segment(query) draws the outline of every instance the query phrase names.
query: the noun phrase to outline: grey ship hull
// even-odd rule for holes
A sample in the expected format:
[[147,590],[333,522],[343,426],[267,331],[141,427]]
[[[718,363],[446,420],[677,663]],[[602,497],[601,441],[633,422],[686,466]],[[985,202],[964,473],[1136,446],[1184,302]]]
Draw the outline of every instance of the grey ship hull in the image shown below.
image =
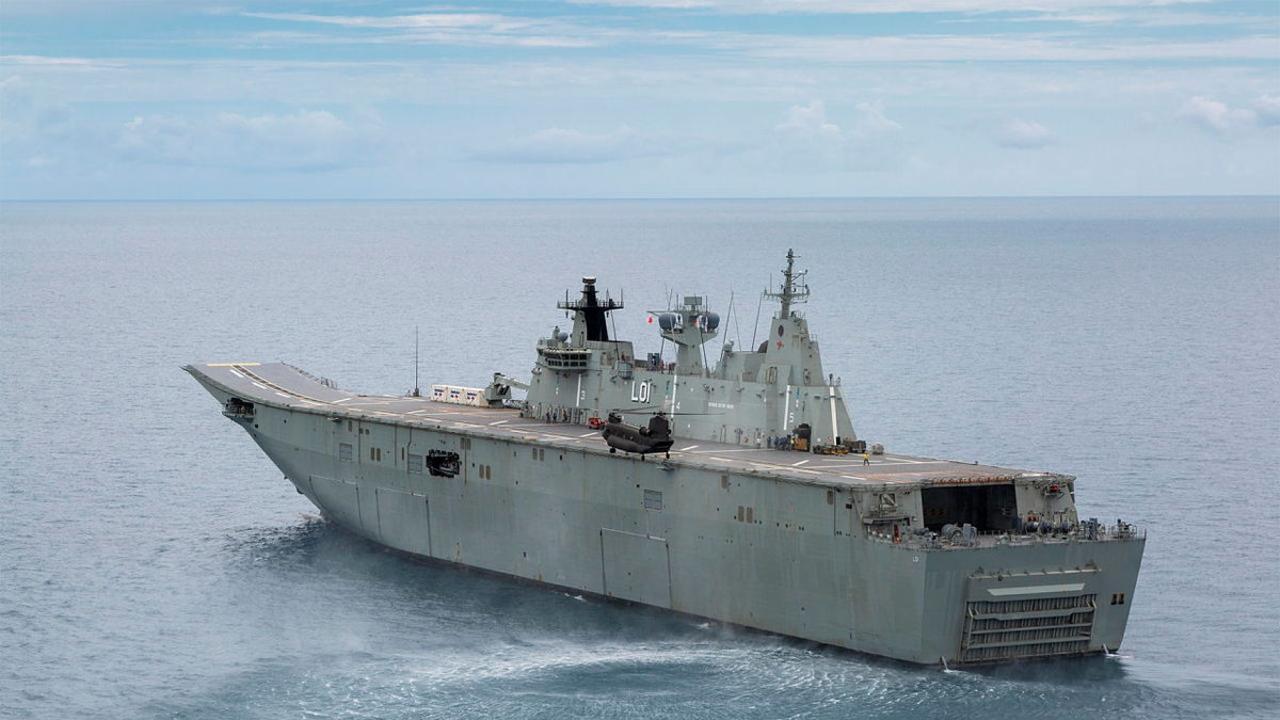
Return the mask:
[[[930,543],[913,536],[894,537],[866,506],[875,493],[899,487],[905,504],[924,478],[950,482],[1015,477],[1014,483],[1029,483],[1017,471],[887,455],[866,468],[825,459],[799,468],[803,454],[751,450],[712,442],[678,441],[669,461],[610,455],[597,434],[579,425],[540,423],[509,410],[450,406],[415,398],[360,396],[334,389],[287,365],[242,363],[185,367],[219,401],[297,488],[329,518],[352,532],[406,553],[911,662],[959,664],[1105,652],[1121,646],[1145,541],[1125,529],[1082,536],[979,538],[965,545]],[[431,450],[458,454],[456,475],[426,473],[420,459]]]

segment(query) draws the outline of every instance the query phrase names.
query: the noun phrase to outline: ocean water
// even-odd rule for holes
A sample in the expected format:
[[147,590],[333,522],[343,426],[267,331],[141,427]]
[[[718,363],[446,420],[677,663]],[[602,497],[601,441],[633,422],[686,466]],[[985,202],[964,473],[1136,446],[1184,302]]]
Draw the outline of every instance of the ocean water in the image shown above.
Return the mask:
[[[1272,718],[1280,715],[1280,205],[1276,198],[1164,199],[277,203],[0,204],[0,718],[968,718]],[[664,306],[670,295],[705,294],[726,319],[726,335],[740,346],[751,344],[759,296],[789,246],[798,250],[814,295],[806,310],[830,371],[841,376],[859,435],[898,451],[1075,473],[1082,516],[1133,521],[1149,530],[1147,551],[1121,656],[947,673],[407,560],[335,529],[323,520],[179,366],[201,360],[285,360],[359,390],[400,393],[412,386],[414,326],[421,328],[423,381],[483,384],[494,370],[527,375],[536,339],[565,321],[553,303],[588,273],[627,300],[615,330],[643,351],[658,345],[642,311]]]

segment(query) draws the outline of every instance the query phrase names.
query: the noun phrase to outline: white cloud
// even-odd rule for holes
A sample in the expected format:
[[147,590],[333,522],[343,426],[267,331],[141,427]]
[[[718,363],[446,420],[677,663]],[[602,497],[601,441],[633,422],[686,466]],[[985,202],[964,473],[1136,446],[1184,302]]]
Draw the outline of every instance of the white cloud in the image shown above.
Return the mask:
[[706,35],[701,41],[710,46],[763,59],[831,63],[882,63],[988,61],[992,62],[1029,61],[1098,62],[1148,60],[1201,59],[1219,61],[1280,59],[1280,45],[1270,36],[1250,36],[1217,40],[1170,42],[1111,38],[1091,39],[1041,34],[976,36],[943,34],[854,37],[824,37],[722,33]]
[[295,22],[337,25],[345,27],[388,29],[399,28],[475,28],[525,27],[531,23],[513,21],[502,15],[481,13],[430,13],[394,16],[349,16],[294,13],[242,12],[245,17]]
[[1001,146],[1020,149],[1035,149],[1044,147],[1055,142],[1054,134],[1043,125],[1037,122],[1016,118],[1007,121],[1001,125],[996,135],[996,142]]
[[221,113],[211,117],[192,118],[172,115],[137,116],[122,126],[113,148],[123,160],[154,164],[296,171],[320,171],[375,164],[382,160],[384,149],[377,117],[365,114],[352,123],[329,112],[303,110],[283,115],[267,114],[250,116],[233,113]]
[[[984,13],[974,13],[968,16],[944,21],[950,23],[990,23],[994,21],[1014,23],[1067,23],[1090,26],[1164,27],[1172,28],[1185,27],[1226,26],[1268,33],[1274,26],[1274,18],[1268,16],[1231,13],[1211,13],[1190,11],[1173,3],[1163,3],[1158,6],[1117,3],[1110,10],[1097,10],[1100,3],[1080,3],[1079,9],[1053,10],[1027,9],[1025,14],[993,18]],[[1025,12],[1015,8],[1014,12]]]
[[775,128],[780,132],[790,134],[800,137],[817,137],[826,140],[837,141],[843,139],[840,127],[827,121],[825,103],[820,100],[813,100],[806,106],[793,106],[787,111],[785,120]]
[[1264,95],[1255,100],[1253,105],[1257,118],[1258,123],[1263,126],[1271,126],[1280,125],[1280,95]]
[[19,75],[9,75],[0,82],[0,165],[17,165],[33,169],[47,168],[59,165],[74,152],[74,147],[92,140],[84,128],[76,123],[71,109],[67,104],[41,96],[39,84]]
[[8,64],[24,66],[44,66],[85,68],[124,67],[123,63],[95,59],[33,55],[0,55],[0,64]]
[[1197,2],[1201,0],[570,0],[576,4],[714,11],[729,14],[877,14],[900,13],[981,13],[1019,11],[1059,11],[1080,8],[1091,9],[1101,7],[1143,7]]
[[[410,43],[486,46],[559,47],[595,47],[601,42],[596,36],[608,33],[557,20],[547,20],[488,13],[441,12],[386,16],[359,16],[286,13],[242,12],[245,17],[283,22],[333,26],[348,29],[386,31],[373,34],[347,34],[327,40],[344,43],[365,42],[373,44]],[[304,35],[298,37],[305,42],[323,41],[324,36]],[[287,36],[276,35],[275,40],[286,40]]]
[[1252,108],[1242,107],[1233,107],[1224,102],[1204,96],[1196,96],[1186,101],[1178,113],[1179,117],[1204,129],[1223,136],[1232,136],[1262,127],[1280,124],[1280,97],[1265,95],[1255,99]]
[[473,152],[472,156],[477,159],[500,162],[540,164],[584,164],[603,163],[636,158],[670,155],[676,148],[639,133],[625,125],[606,133],[588,133],[576,129],[550,128],[485,149]]
[[[1225,38],[1161,39],[1053,33],[917,34],[849,36],[831,33],[797,34],[719,30],[639,29],[616,22],[519,16],[490,13],[442,12],[387,16],[246,12],[243,16],[273,21],[318,26],[317,33],[250,33],[239,40],[252,44],[425,44],[543,48],[575,48],[640,45],[744,55],[769,60],[793,60],[809,62],[1042,61],[1094,62],[1181,59],[1280,59],[1280,45],[1273,40],[1269,19],[1239,18],[1240,34]],[[722,5],[708,1],[704,7],[724,10],[757,8],[751,12],[928,12],[937,11],[978,13],[969,19],[991,22],[983,13],[995,10],[1025,10],[1050,14],[1055,8],[1110,6],[1131,7],[1148,3],[1122,0],[1068,0],[1061,2],[954,2],[950,0],[914,0],[903,5],[893,0],[867,2],[769,2]],[[1118,23],[1123,15],[1090,12],[1056,16],[1045,14],[1037,18],[1065,19],[1082,24]],[[1172,21],[1184,21],[1197,27],[1209,24],[1185,14],[1175,14]]]
[[786,113],[783,122],[774,127],[777,140],[775,160],[784,166],[799,170],[814,169],[855,171],[888,169],[901,160],[899,139],[902,127],[884,114],[884,106],[880,101],[860,102],[854,107],[853,123],[846,129],[828,118],[826,106],[822,100],[813,100],[806,105],[791,106]]

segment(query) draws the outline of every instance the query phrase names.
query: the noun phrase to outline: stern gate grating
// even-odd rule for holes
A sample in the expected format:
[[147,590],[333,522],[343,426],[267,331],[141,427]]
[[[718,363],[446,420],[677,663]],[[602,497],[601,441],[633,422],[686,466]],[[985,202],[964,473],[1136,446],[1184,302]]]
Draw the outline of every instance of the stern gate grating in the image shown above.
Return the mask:
[[971,601],[967,605],[965,626],[961,649],[961,661],[966,663],[1086,653],[1089,647],[1096,605],[1096,594],[1085,594],[1065,597],[996,601]]

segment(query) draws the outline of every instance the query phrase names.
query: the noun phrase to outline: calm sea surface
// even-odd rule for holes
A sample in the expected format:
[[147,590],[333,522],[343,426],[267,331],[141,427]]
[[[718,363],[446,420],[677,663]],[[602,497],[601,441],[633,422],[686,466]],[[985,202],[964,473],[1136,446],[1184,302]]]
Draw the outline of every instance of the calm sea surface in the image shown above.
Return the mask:
[[[9,718],[929,718],[1275,718],[1280,708],[1280,200],[1271,199],[825,201],[0,204],[0,717]],[[553,304],[586,273],[627,298],[616,328],[643,352],[658,345],[642,311],[664,306],[669,294],[705,294],[723,317],[736,299],[728,337],[750,344],[759,296],[789,246],[801,254],[814,295],[806,309],[830,371],[840,375],[859,435],[897,451],[1057,470],[1077,475],[1081,516],[1135,521],[1150,533],[1122,656],[951,673],[921,668],[408,561],[328,526],[179,365],[201,360],[286,360],[360,391],[403,392],[412,385],[413,326],[422,331],[424,381],[481,385],[494,370],[527,375],[536,340],[564,320]]]

